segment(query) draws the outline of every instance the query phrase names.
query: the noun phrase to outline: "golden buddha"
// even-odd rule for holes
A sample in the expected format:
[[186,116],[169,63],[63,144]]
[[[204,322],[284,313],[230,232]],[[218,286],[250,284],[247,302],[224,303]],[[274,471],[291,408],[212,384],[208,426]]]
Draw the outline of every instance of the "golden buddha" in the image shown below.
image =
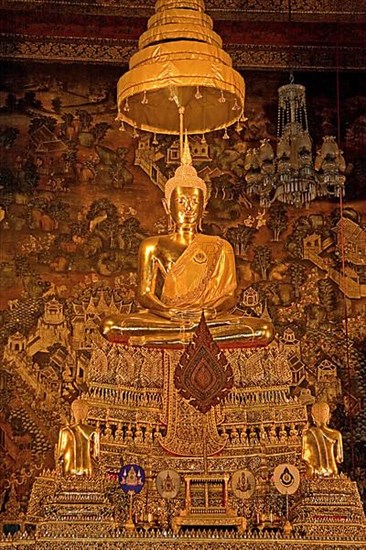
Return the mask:
[[337,463],[343,462],[343,450],[341,433],[337,430],[327,427],[330,416],[330,412],[329,405],[324,402],[317,402],[312,406],[311,413],[315,426],[311,426],[303,435],[302,440],[302,457],[306,464],[306,469],[308,477],[332,477],[338,475]]
[[86,402],[78,399],[71,404],[71,409],[76,423],[66,426],[60,430],[57,451],[58,460],[62,462],[62,469],[64,475],[70,474],[75,475],[92,475],[92,458],[98,458],[99,454],[99,433],[94,427],[85,423],[88,412],[88,406]]
[[149,344],[154,345],[183,344],[190,340],[203,312],[212,335],[216,341],[236,342],[244,347],[267,345],[273,339],[273,328],[270,322],[257,318],[231,314],[235,305],[236,277],[234,252],[230,244],[224,239],[199,233],[199,228],[208,199],[207,187],[192,165],[188,144],[186,139],[181,165],[166,183],[163,203],[170,220],[171,233],[148,238],[140,244],[138,262],[138,302],[143,309],[136,313],[107,318],[103,324],[103,334],[110,342],[128,342],[137,345]]

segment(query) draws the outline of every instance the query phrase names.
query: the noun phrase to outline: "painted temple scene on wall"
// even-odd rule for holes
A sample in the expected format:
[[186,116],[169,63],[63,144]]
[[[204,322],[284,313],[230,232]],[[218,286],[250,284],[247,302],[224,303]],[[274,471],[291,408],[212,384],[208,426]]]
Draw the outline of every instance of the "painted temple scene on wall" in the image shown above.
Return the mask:
[[[318,548],[322,528],[329,548],[361,548],[366,536],[366,300],[366,82],[364,70],[307,69],[305,65],[294,71],[262,66],[238,69],[245,82],[245,107],[233,124],[184,136],[192,162],[187,169],[182,160],[183,135],[144,130],[125,122],[135,110],[168,120],[168,109],[148,103],[146,90],[137,108],[115,92],[120,76],[128,73],[128,64],[70,61],[5,56],[1,69],[0,100],[0,524],[4,533],[0,546],[9,547],[26,532],[38,549],[59,548],[66,529],[75,539],[75,548],[148,548],[149,535],[156,537],[156,548],[273,548],[270,538],[281,538],[280,548],[309,548]],[[172,205],[178,189],[188,189],[180,179],[167,199],[167,187],[182,167],[202,184],[197,196],[202,197],[202,218],[194,228],[194,248]],[[282,133],[289,117],[285,95],[288,85],[299,85],[294,128],[305,120],[307,126],[287,148]],[[193,288],[184,308],[176,296],[169,298],[172,310],[159,314],[178,249],[174,285],[183,285],[182,269],[193,264],[183,283]],[[220,276],[227,292],[230,276],[234,279],[230,308],[221,310],[222,299],[198,301],[203,285],[207,296]],[[282,176],[295,157],[296,170],[314,165],[312,172],[298,172],[318,183],[305,189]],[[218,29],[232,33],[230,52],[235,42],[234,2],[228,3],[231,20],[219,19]],[[141,13],[125,36],[130,41],[145,32],[147,16]],[[115,339],[102,336],[107,319],[120,320]],[[256,344],[254,331],[270,326],[271,335]],[[205,101],[205,86],[194,84],[195,102]],[[146,284],[149,251],[158,267]],[[226,247],[221,260],[211,259],[219,246]],[[168,108],[176,101],[171,88]],[[149,18],[156,2],[149,2]],[[223,267],[229,253],[231,267]],[[118,547],[118,536],[128,540]],[[107,9],[96,1],[94,9]]]

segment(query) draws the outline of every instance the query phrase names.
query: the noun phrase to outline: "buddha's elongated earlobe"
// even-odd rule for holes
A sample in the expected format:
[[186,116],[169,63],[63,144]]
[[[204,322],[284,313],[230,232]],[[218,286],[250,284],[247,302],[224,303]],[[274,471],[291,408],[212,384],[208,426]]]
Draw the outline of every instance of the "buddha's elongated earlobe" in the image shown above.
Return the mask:
[[163,198],[162,201],[163,206],[166,214],[169,216],[170,216],[170,209],[167,201],[166,198]]
[[204,218],[207,214],[206,205],[207,207],[207,202],[206,202],[203,209],[202,215],[199,221],[198,225],[198,229],[201,233],[203,231],[202,224]]
[[168,230],[169,232],[173,232],[175,229],[175,224],[171,215],[169,206],[167,201],[166,198],[163,198],[162,201],[163,206],[166,213],[168,217]]
[[168,218],[168,231],[170,232],[174,232],[176,227],[172,217],[169,213]]

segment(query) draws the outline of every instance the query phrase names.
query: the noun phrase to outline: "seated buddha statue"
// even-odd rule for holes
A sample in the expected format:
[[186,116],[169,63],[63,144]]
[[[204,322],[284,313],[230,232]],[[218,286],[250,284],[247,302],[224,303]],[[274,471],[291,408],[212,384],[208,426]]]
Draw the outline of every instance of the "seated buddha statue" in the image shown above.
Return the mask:
[[313,404],[311,411],[312,417],[315,424],[305,431],[302,437],[302,457],[306,465],[306,469],[308,477],[332,477],[338,475],[337,463],[343,462],[343,454],[342,437],[340,432],[327,426],[330,416],[330,412],[329,405],[325,402],[318,402]]
[[172,345],[188,343],[197,327],[203,311],[210,332],[215,340],[226,342],[239,342],[242,347],[266,346],[273,338],[273,328],[270,322],[263,319],[232,314],[236,302],[235,295],[237,285],[234,252],[230,244],[220,237],[202,234],[199,230],[208,197],[207,187],[192,165],[187,139],[181,162],[173,177],[166,182],[163,204],[169,217],[171,230],[168,234],[155,236],[145,239],[140,246],[138,260],[138,283],[137,298],[141,308],[138,312],[105,318],[102,329],[104,335],[110,342],[128,342],[134,345]]

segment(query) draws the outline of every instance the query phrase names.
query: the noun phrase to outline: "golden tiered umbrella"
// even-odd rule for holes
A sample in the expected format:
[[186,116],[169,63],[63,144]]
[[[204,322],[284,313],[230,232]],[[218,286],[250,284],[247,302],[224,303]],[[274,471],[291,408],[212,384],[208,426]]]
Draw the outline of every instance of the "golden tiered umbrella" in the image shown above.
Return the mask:
[[238,120],[243,114],[245,85],[242,76],[233,69],[230,56],[222,50],[222,39],[212,30],[213,26],[212,19],[204,12],[204,0],[157,0],[155,7],[155,14],[149,18],[147,31],[142,34],[139,40],[139,51],[132,56],[128,70],[118,81],[118,119],[145,131],[183,136],[183,128],[190,134],[199,134],[218,129],[225,128]]

